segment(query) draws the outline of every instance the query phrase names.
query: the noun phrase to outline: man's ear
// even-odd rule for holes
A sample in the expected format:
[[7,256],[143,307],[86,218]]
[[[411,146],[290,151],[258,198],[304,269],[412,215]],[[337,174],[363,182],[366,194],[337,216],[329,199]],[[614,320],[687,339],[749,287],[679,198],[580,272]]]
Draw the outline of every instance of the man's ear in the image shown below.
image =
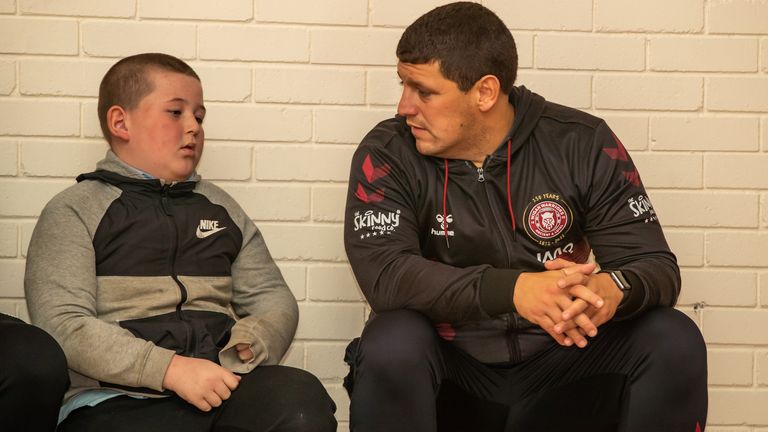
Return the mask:
[[482,112],[486,112],[494,107],[501,93],[500,87],[500,83],[497,77],[493,75],[485,75],[476,82],[474,86],[476,90],[478,107]]
[[130,137],[130,134],[128,130],[127,117],[127,113],[124,108],[117,105],[114,105],[109,108],[106,114],[106,119],[109,130],[112,136],[116,137],[124,141],[129,141]]

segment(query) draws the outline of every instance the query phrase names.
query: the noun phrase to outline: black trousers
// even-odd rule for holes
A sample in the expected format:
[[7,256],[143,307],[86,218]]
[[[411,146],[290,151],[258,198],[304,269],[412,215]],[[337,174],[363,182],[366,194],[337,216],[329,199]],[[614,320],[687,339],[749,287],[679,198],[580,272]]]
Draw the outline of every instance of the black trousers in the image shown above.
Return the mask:
[[101,403],[93,407],[83,407],[74,411],[58,427],[59,432],[225,432],[331,432],[336,430],[337,423],[334,417],[335,405],[318,379],[309,373],[302,370],[283,366],[260,366],[242,377],[238,387],[222,405],[206,413],[200,410],[177,396],[157,399],[137,399],[126,396],[120,396]]
[[41,432],[51,432],[55,430],[62,398],[69,385],[66,359],[61,349],[52,337],[42,330],[10,316],[0,314],[0,429],[10,431]]
[[348,353],[353,371],[345,384],[351,389],[351,430],[355,432],[388,431],[573,431],[696,431],[704,428],[707,414],[707,383],[706,350],[702,336],[695,324],[681,312],[668,308],[657,308],[634,320],[605,323],[585,348],[553,346],[519,363],[503,366],[483,364],[439,337],[430,321],[420,313],[404,310],[379,313],[367,324],[357,346],[351,344]]

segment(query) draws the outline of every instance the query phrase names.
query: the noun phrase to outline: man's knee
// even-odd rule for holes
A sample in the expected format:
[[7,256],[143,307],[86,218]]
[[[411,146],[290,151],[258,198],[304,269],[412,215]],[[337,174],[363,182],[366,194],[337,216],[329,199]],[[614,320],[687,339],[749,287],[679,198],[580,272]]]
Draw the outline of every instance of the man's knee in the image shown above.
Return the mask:
[[438,336],[432,324],[426,317],[419,313],[407,310],[397,310],[377,314],[366,326],[361,337],[357,355],[357,364],[364,363],[366,368],[375,367],[389,367],[408,368],[422,363],[438,349]]
[[694,322],[686,314],[671,308],[657,308],[646,313],[643,317],[639,318],[643,320],[636,332],[637,342],[648,350],[648,355],[654,366],[675,370],[695,378],[706,377],[706,346],[702,334]]

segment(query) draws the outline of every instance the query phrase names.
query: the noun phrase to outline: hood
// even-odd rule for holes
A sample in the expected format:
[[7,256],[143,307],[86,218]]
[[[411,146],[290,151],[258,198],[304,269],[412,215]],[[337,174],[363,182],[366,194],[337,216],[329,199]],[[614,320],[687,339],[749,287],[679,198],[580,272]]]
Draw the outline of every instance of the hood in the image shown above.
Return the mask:
[[195,171],[187,181],[167,183],[163,180],[159,179],[149,179],[145,177],[136,169],[127,164],[118,157],[112,150],[108,150],[104,159],[98,162],[95,171],[81,174],[76,178],[77,182],[88,180],[100,180],[116,186],[128,184],[141,185],[152,187],[162,188],[165,184],[174,185],[190,184],[193,186],[202,179]]

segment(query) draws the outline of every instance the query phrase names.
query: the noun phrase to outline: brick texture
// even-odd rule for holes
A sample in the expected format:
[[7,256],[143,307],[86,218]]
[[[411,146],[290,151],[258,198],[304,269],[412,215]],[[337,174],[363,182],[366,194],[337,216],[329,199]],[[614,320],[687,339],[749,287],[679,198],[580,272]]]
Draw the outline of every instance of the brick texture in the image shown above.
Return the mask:
[[675,253],[679,265],[683,266],[698,267],[704,265],[704,236],[702,232],[684,230],[666,229],[665,236],[673,253]]
[[557,103],[583,109],[591,107],[592,103],[592,80],[590,75],[574,73],[558,73],[521,71],[518,75],[518,80],[517,85],[523,85],[547,99]]
[[75,101],[65,100],[19,99],[0,99],[0,135],[45,136],[75,136],[79,134],[80,126],[79,104]]
[[[298,336],[282,363],[309,370],[319,376],[338,406],[339,431],[349,431],[349,399],[340,382],[348,370],[341,357],[349,340],[359,335],[369,311],[347,262],[342,233],[350,161],[357,144],[376,123],[394,116],[402,89],[397,78],[395,49],[403,29],[421,14],[449,0],[298,0],[290,2],[239,0],[217,3],[200,0],[80,0],[76,1],[0,0],[0,311],[28,319],[22,283],[26,253],[39,212],[52,196],[72,184],[78,173],[92,170],[106,150],[96,115],[96,94],[103,72],[122,56],[145,51],[166,52],[187,60],[202,78],[206,108],[206,150],[198,172],[230,193],[256,223],[302,310]],[[710,413],[706,430],[717,432],[768,432],[768,333],[761,331],[768,323],[768,161],[768,0],[487,0],[482,2],[501,16],[515,38],[519,56],[519,83],[554,102],[578,108],[604,119],[631,152],[683,273],[679,308],[704,330],[709,352]]]
[[19,92],[24,95],[85,96],[97,97],[100,83],[102,78],[111,65],[111,62],[86,62],[76,59],[71,60],[29,60],[21,61],[19,65]]
[[753,354],[751,350],[740,350],[710,349],[708,352],[708,382],[712,385],[725,385],[748,386],[753,383]]
[[[272,61],[284,61],[303,62],[308,59],[309,51],[309,36],[308,31],[296,28],[260,27],[238,25],[201,25],[198,30],[198,46],[200,58],[208,60]],[[233,43],[233,41],[241,41],[244,43]],[[280,41],[280,43],[274,43],[269,41]]]
[[754,267],[764,267],[768,266],[768,256],[765,252],[768,248],[768,235],[744,231],[719,231],[706,234],[706,260],[710,265],[723,266]]
[[592,13],[592,0],[489,0],[483,3],[498,14],[508,27],[515,29],[544,30],[574,30],[587,31],[592,29],[593,20]]
[[643,37],[585,36],[550,34],[542,34],[536,38],[536,50],[537,56],[536,67],[542,69],[559,69],[631,71],[637,71],[645,69],[645,41]]
[[0,53],[35,54],[73,55],[78,53],[78,24],[75,20],[26,18],[16,18],[0,17]]
[[688,33],[699,32],[703,29],[704,19],[704,0],[680,0],[675,3],[675,7],[670,8],[669,3],[663,0],[653,0],[642,2],[637,2],[630,0],[595,0],[595,27],[600,31],[627,32],[679,32]]
[[678,305],[692,305],[698,303],[704,303],[708,305],[755,307],[757,297],[757,275],[753,272],[698,269],[683,269],[681,273],[682,281],[682,290],[678,301]]
[[7,61],[0,61],[0,95],[10,95],[16,87],[16,69],[15,62]]
[[43,141],[21,141],[21,170],[24,175],[32,177],[75,177],[81,173],[93,171],[96,163],[104,157],[108,147],[102,142],[52,141],[47,140]]
[[254,99],[258,102],[310,103],[319,104],[363,104],[365,96],[365,73],[361,70],[356,70],[332,68],[257,68],[255,72],[254,87]]
[[756,228],[758,223],[758,196],[751,194],[720,192],[668,192],[656,191],[651,197],[655,209],[662,223],[667,226],[704,227],[744,227]]
[[708,423],[727,425],[761,425],[768,424],[768,412],[764,408],[768,403],[768,391],[764,390],[734,389],[721,389],[711,389],[709,395],[709,404]]
[[643,116],[631,116],[599,113],[599,117],[603,118],[617,137],[619,137],[625,147],[629,150],[644,150],[648,148],[649,132],[649,121],[647,117]]
[[256,0],[256,20],[266,22],[303,23],[316,24],[351,25],[366,25],[368,21],[368,5],[364,2],[353,0],[307,0],[293,1],[290,8],[281,3],[269,0]]
[[735,78],[715,77],[708,80],[707,92],[708,96],[707,101],[707,106],[710,110],[717,111],[765,112],[768,111],[768,77],[755,77]]
[[129,18],[135,16],[136,0],[112,0],[108,1],[94,0],[80,0],[72,2],[55,2],[40,0],[19,0],[20,11],[24,14],[32,14],[51,15],[101,17]]
[[697,77],[687,76],[649,76],[606,75],[595,77],[594,87],[596,108],[605,109],[626,109],[676,111],[691,111],[698,110],[702,105],[702,88],[703,80]]
[[370,0],[370,18],[371,24],[375,26],[396,27],[406,27],[422,14],[434,8],[439,6],[445,2],[438,0]]
[[757,173],[766,173],[768,170],[768,155],[750,155],[746,154],[732,155],[707,155],[705,159],[705,182],[708,187],[719,188],[750,189],[768,189],[768,176],[762,175],[754,175]]
[[708,2],[708,6],[707,11],[709,32],[713,33],[736,34],[764,34],[768,33],[768,3],[764,0],[713,0]]
[[758,134],[759,125],[757,119],[752,118],[722,117],[707,116],[709,117],[657,117],[651,119],[651,149],[657,150],[706,151],[755,151],[759,149]]
[[0,222],[0,258],[13,258],[18,256],[18,227],[16,223],[8,222]]
[[90,21],[81,23],[82,50],[88,55],[98,57],[122,57],[144,52],[164,52],[185,59],[195,58],[196,52],[195,41],[196,37],[194,25],[182,23],[122,22],[117,21],[111,22]]
[[[692,71],[715,72],[756,72],[758,67],[758,59],[755,55],[759,42],[755,39],[709,38],[687,38],[683,39],[670,37],[663,37],[650,40],[650,69],[657,71]],[[719,55],[713,53],[724,53]]]
[[312,63],[341,64],[387,65],[392,65],[396,63],[395,49],[401,32],[388,29],[375,29],[366,31],[355,29],[317,29],[312,31],[312,47],[310,59]]
[[139,3],[138,15],[143,18],[182,19],[209,20],[242,21],[250,20],[253,16],[253,2],[250,0],[231,0],[226,2],[220,3],[209,2],[204,0],[158,0],[160,1],[142,2]]
[[0,139],[0,176],[15,176],[18,171],[18,143],[13,140]]
[[643,183],[646,188],[665,188],[688,189],[697,189],[702,187],[702,157],[698,155],[654,152],[656,153],[635,153],[632,158],[641,175]]

